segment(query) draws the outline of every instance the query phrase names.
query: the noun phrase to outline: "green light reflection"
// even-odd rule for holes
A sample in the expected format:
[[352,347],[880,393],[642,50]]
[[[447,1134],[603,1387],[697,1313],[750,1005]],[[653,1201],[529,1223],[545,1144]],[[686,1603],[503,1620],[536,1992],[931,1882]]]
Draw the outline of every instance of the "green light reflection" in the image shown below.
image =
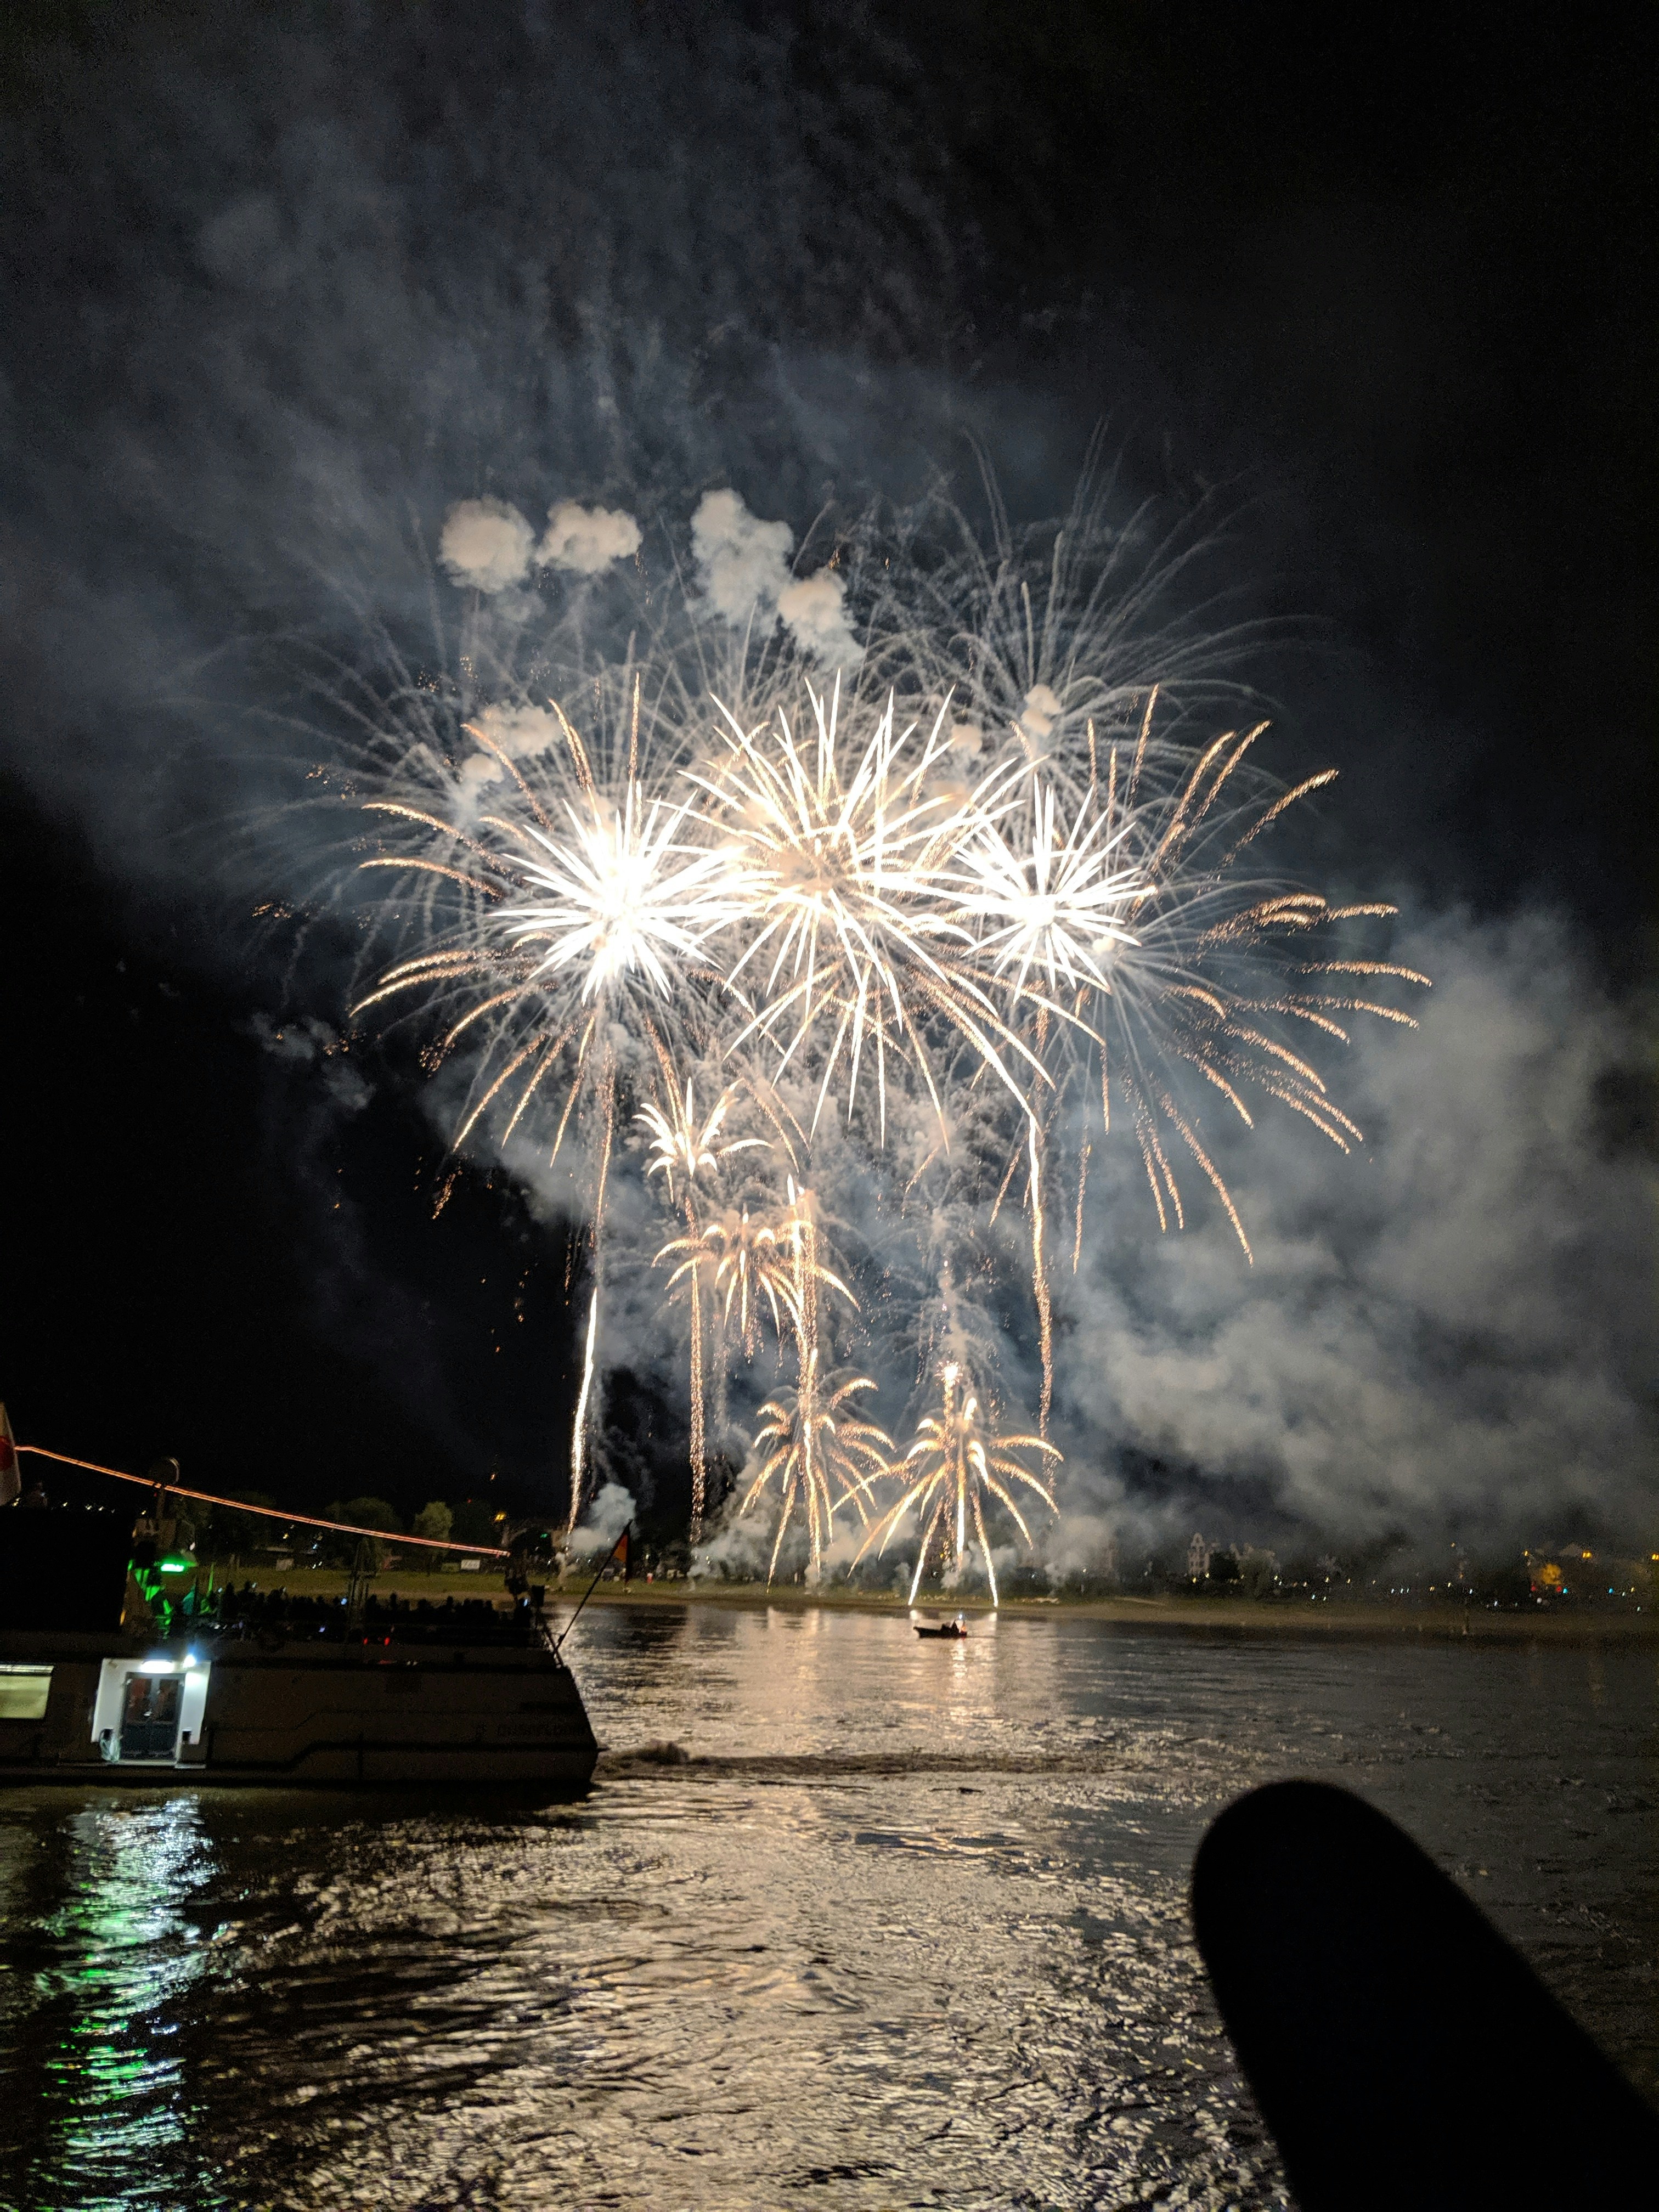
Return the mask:
[[179,2038],[189,1995],[206,1971],[210,1952],[187,1909],[215,1869],[193,1797],[154,1801],[85,1803],[56,1820],[33,1822],[36,1865],[7,1883],[13,1963],[20,1968],[18,1917],[34,1905],[27,1970],[12,1975],[3,2008],[14,2103],[14,2174],[28,2176],[24,2202],[64,2212],[149,2212],[149,2207],[210,2206],[222,2201],[200,2168],[191,2142],[189,2089]]

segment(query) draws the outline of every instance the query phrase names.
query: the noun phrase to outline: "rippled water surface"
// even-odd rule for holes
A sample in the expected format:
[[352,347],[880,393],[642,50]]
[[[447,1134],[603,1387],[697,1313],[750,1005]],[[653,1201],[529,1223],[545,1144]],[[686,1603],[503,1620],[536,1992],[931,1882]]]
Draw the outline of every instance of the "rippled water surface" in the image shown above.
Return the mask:
[[584,1616],[575,1662],[607,1759],[581,1807],[543,1812],[293,1793],[28,1792],[0,1798],[5,2207],[619,2207],[1270,2205],[1285,2201],[1273,2151],[1239,2084],[1186,1930],[1185,1876],[1206,1819],[1240,1789],[1291,1771],[1344,1780],[1402,1820],[1490,1911],[1651,2095],[1659,2096],[1656,1659],[1651,1650],[1242,1640],[1060,1619],[977,1622],[963,1644],[921,1644],[902,1619],[832,1613],[614,1608]]

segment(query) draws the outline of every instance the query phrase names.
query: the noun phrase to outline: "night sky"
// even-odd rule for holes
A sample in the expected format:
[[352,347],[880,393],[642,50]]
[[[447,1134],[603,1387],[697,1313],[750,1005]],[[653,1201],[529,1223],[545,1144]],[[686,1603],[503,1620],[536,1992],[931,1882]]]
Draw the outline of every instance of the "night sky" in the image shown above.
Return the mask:
[[[0,549],[6,674],[0,746],[7,1267],[0,1389],[21,1437],[131,1467],[167,1451],[204,1488],[263,1488],[300,1507],[358,1493],[554,1505],[572,1403],[566,1243],[480,1166],[433,1212],[448,1167],[404,1046],[357,1049],[368,1103],[333,1111],[303,1024],[343,1018],[328,951],[255,923],[254,906],[293,893],[284,860],[243,831],[264,774],[246,721],[200,708],[237,689],[214,650],[292,619],[339,545],[372,572],[358,508],[419,508],[535,477],[535,453],[577,450],[526,398],[530,358],[628,347],[649,323],[694,427],[631,432],[640,480],[714,479],[719,459],[789,514],[855,475],[856,428],[816,428],[793,455],[763,415],[769,361],[817,361],[823,418],[885,410],[870,483],[963,457],[939,424],[973,419],[1021,513],[1058,508],[1097,422],[1136,488],[1178,502],[1221,497],[1259,601],[1298,625],[1273,672],[1288,761],[1341,765],[1325,859],[1471,927],[1541,915],[1606,1005],[1638,1009],[1652,975],[1650,53],[1614,18],[1570,11],[1540,32],[1498,10],[1262,10],[1068,4],[696,9],[634,7],[256,9],[17,5],[3,29],[5,307],[0,320]],[[1640,1034],[1628,1030],[1594,1081],[1595,1158],[1637,1158],[1652,1139]],[[304,266],[281,283],[237,273],[260,225]],[[454,324],[471,339],[426,368],[408,333]]]

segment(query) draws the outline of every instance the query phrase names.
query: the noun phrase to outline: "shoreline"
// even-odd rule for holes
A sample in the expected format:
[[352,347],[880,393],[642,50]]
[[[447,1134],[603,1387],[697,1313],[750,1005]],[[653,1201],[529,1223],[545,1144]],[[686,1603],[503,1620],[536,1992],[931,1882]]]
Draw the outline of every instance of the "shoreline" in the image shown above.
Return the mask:
[[[1561,1645],[1591,1644],[1659,1644],[1659,1613],[1537,1613],[1455,1606],[1394,1606],[1364,1600],[1297,1602],[1174,1597],[1012,1597],[994,1609],[988,1597],[920,1597],[914,1608],[899,1596],[850,1590],[809,1593],[797,1587],[722,1583],[599,1584],[586,1603],[647,1609],[675,1605],[802,1612],[813,1609],[933,1619],[989,1615],[1029,1620],[1078,1620],[1161,1632],[1344,1640],[1417,1639],[1521,1645],[1533,1641]],[[549,1592],[549,1606],[573,1606],[580,1591]]]
[[[959,1613],[969,1620],[995,1612],[1007,1620],[1086,1620],[1128,1631],[1240,1638],[1335,1641],[1395,1641],[1402,1638],[1515,1646],[1532,1643],[1565,1646],[1609,1644],[1659,1646],[1659,1612],[1504,1610],[1454,1604],[1384,1603],[1365,1599],[1257,1601],[1187,1596],[1011,1596],[994,1609],[987,1595],[923,1595],[914,1607],[895,1594],[837,1587],[811,1592],[796,1584],[637,1580],[600,1583],[585,1600],[588,1607],[815,1610],[934,1620]],[[440,1601],[447,1597],[504,1601],[507,1594],[500,1575],[427,1574],[392,1567],[374,1579],[374,1595]],[[349,1577],[338,1571],[304,1569],[225,1577],[321,1597],[344,1595]],[[574,1580],[548,1589],[547,1608],[567,1620],[583,1600],[586,1582]]]

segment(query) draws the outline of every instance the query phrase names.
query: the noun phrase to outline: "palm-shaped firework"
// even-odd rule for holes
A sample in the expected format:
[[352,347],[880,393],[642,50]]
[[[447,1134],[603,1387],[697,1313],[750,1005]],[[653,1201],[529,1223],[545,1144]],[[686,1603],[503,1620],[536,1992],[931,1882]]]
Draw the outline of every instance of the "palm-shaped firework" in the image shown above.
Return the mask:
[[718,1264],[703,1249],[698,1202],[700,1191],[718,1176],[724,1163],[745,1151],[768,1149],[768,1139],[729,1136],[725,1127],[739,1095],[734,1085],[724,1090],[706,1117],[697,1114],[694,1081],[688,1079],[683,1092],[671,1077],[664,1082],[664,1103],[648,1102],[635,1118],[649,1134],[646,1179],[661,1178],[670,1205],[678,1204],[684,1218],[687,1237],[668,1247],[659,1258],[689,1251],[671,1279],[671,1289],[683,1280],[690,1316],[690,1453],[692,1490],[690,1540],[694,1547],[701,1541],[707,1489],[704,1351],[703,1345],[704,1276],[714,1277]]
[[1031,1534],[1014,1492],[1017,1485],[1036,1494],[1053,1511],[1055,1501],[1045,1479],[1024,1462],[1029,1457],[1060,1462],[1059,1450],[1037,1436],[1000,1433],[988,1423],[980,1399],[957,1362],[946,1360],[939,1370],[943,1395],[939,1413],[922,1418],[915,1439],[902,1461],[889,1469],[902,1485],[898,1498],[869,1529],[858,1558],[875,1546],[878,1557],[906,1518],[914,1515],[921,1527],[909,1597],[913,1603],[930,1557],[937,1556],[941,1572],[966,1564],[970,1528],[979,1545],[994,1604],[999,1595],[984,1510],[988,1497],[1006,1507],[1029,1546]]
[[[789,1214],[754,1212],[746,1205],[725,1208],[693,1233],[668,1243],[656,1255],[658,1263],[672,1263],[669,1291],[694,1278],[708,1283],[724,1328],[749,1359],[759,1350],[763,1320],[769,1313],[780,1346],[789,1334],[799,1335],[805,1324],[801,1303],[803,1273],[798,1249],[795,1222]],[[851,1300],[851,1293],[837,1275],[815,1267],[809,1279],[825,1282]]]
[[649,1137],[646,1177],[662,1177],[671,1205],[687,1203],[702,1181],[714,1175],[726,1159],[750,1149],[765,1149],[769,1140],[757,1137],[741,1138],[726,1134],[726,1124],[740,1095],[736,1086],[726,1086],[706,1116],[698,1115],[694,1080],[688,1080],[683,1091],[672,1082],[666,1086],[665,1103],[647,1102],[636,1118]]
[[747,1514],[769,1490],[779,1496],[779,1520],[768,1571],[770,1583],[790,1522],[799,1506],[806,1524],[811,1548],[811,1580],[817,1582],[837,1508],[850,1499],[867,1522],[866,1496],[871,1482],[884,1471],[892,1441],[879,1428],[859,1417],[857,1395],[876,1389],[872,1378],[852,1374],[820,1378],[818,1350],[814,1346],[802,1352],[795,1385],[780,1389],[760,1408],[750,1484],[741,1501],[740,1512]]

